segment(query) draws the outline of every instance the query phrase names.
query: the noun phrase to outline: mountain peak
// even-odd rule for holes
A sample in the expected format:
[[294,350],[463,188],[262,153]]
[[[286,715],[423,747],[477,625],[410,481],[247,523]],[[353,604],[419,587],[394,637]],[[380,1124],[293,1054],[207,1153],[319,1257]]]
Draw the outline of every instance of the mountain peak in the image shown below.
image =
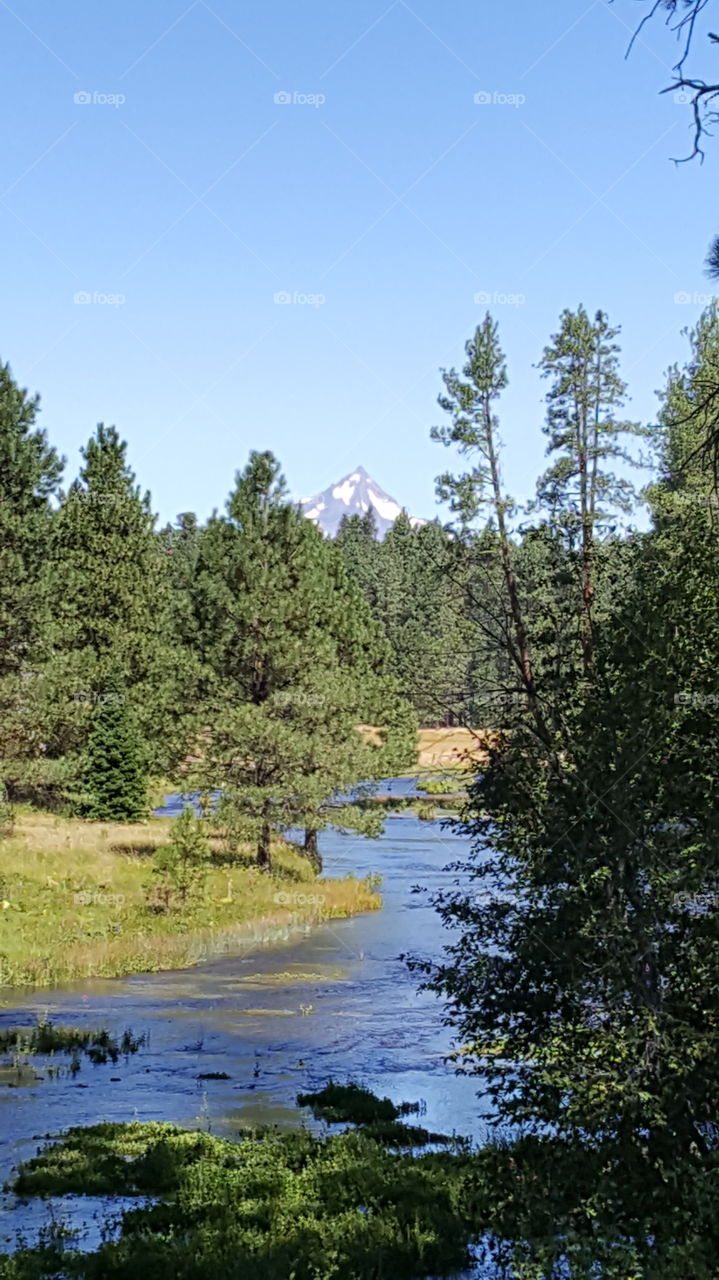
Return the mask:
[[[369,474],[364,467],[360,466],[323,491],[301,501],[300,505],[305,515],[316,523],[327,536],[334,537],[338,532],[343,516],[365,515],[372,510],[380,539],[388,531],[402,511],[401,505],[383,489]],[[414,528],[426,522],[420,519],[409,517]]]

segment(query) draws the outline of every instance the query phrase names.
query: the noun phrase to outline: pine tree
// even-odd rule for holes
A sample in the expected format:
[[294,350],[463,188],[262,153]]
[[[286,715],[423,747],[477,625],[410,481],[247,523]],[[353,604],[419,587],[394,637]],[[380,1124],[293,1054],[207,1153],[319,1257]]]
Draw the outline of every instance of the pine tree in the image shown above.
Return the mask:
[[546,348],[539,366],[543,376],[553,381],[547,397],[547,420],[544,430],[549,442],[547,452],[556,458],[537,485],[538,505],[547,511],[551,525],[561,528],[571,545],[578,538],[584,674],[590,676],[593,663],[593,603],[595,591],[597,539],[618,511],[630,513],[637,499],[631,481],[609,469],[607,464],[623,463],[627,467],[640,465],[625,446],[626,438],[644,433],[637,424],[617,420],[615,413],[623,405],[627,389],[619,374],[618,328],[610,327],[607,316],[599,310],[592,322],[583,306],[575,312],[563,311],[559,330]]
[[152,873],[155,879],[151,900],[161,911],[169,911],[176,898],[183,908],[192,896],[202,889],[209,866],[209,845],[206,834],[206,821],[196,815],[192,805],[186,805],[180,815],[172,824],[169,844],[158,849],[153,857]]
[[455,447],[461,456],[470,459],[469,469],[456,476],[448,471],[437,478],[437,496],[448,503],[458,519],[457,537],[472,542],[472,525],[480,516],[493,523],[496,531],[504,594],[496,618],[491,620],[534,723],[535,731],[547,748],[551,743],[551,731],[539,700],[533,655],[516,572],[515,553],[508,525],[514,505],[504,489],[501,467],[501,442],[495,404],[508,382],[505,357],[499,342],[497,325],[488,313],[465,347],[467,357],[461,376],[453,369],[442,372],[446,391],[439,396],[439,404],[451,418],[451,424],[432,428],[431,437],[447,447]]
[[[378,835],[382,827],[381,813],[371,804],[372,782],[408,767],[416,760],[416,719],[408,700],[402,695],[400,682],[392,675],[392,649],[346,566],[343,548],[325,541],[322,548],[329,572],[325,596],[324,630],[334,644],[326,664],[315,673],[316,694],[293,700],[292,715],[306,742],[303,772],[306,811],[302,818],[305,851],[318,872],[321,868],[317,833],[328,826],[365,835]],[[336,797],[354,789],[351,803],[343,803]]]
[[86,816],[92,819],[123,822],[139,821],[147,815],[147,776],[141,741],[133,720],[122,682],[116,674],[105,679],[94,712],[85,756],[83,780],[87,796],[85,807]]
[[371,509],[363,515],[343,516],[334,543],[341,551],[351,578],[358,586],[368,603],[374,608],[377,603],[377,579],[380,548],[373,511]]
[[44,721],[43,728],[50,755],[74,757],[82,754],[89,729],[91,708],[109,673],[119,673],[147,750],[149,763],[158,772],[182,751],[184,732],[191,710],[192,685],[185,677],[188,663],[173,632],[172,599],[165,554],[155,531],[148,493],[142,496],[126,460],[126,447],[115,429],[100,425],[83,452],[84,463],[78,480],[72,484],[55,518],[46,582],[53,615],[51,659],[44,665],[39,683]]
[[[223,788],[219,817],[229,830],[245,827],[256,839],[258,865],[269,867],[271,833],[295,825],[314,833],[327,823],[327,803],[335,790],[348,787],[366,775],[370,752],[357,728],[363,709],[378,706],[372,682],[363,688],[361,676],[370,679],[378,633],[357,589],[352,592],[338,553],[289,501],[276,459],[270,453],[253,453],[227,504],[227,515],[212,517],[200,544],[192,597],[199,658],[202,664],[207,727],[202,778],[206,785]],[[316,861],[315,837],[308,835],[308,854]],[[395,730],[389,726],[386,741],[395,743]]]
[[671,372],[662,412],[664,432],[660,480],[651,493],[654,522],[651,532],[631,540],[622,555],[622,588],[610,616],[594,620],[595,679],[589,682],[558,681],[551,695],[574,703],[574,714],[564,720],[553,771],[540,744],[519,724],[476,781],[463,833],[473,838],[468,892],[441,894],[440,911],[455,934],[444,961],[432,971],[431,987],[449,1002],[448,1013],[462,1047],[463,1070],[476,1070],[487,1082],[498,1121],[538,1135],[518,1148],[515,1168],[530,1224],[539,1208],[555,1239],[541,1242],[542,1274],[613,1275],[711,1275],[719,1244],[714,1179],[717,1163],[714,1123],[719,1103],[719,866],[719,786],[713,762],[719,742],[719,613],[719,537],[712,477],[704,447],[713,430],[713,416],[691,413],[697,392],[711,371],[719,330],[716,316],[706,315],[697,327],[689,369]]
[[46,643],[49,616],[47,600],[41,584],[43,566],[47,558],[52,517],[51,501],[58,488],[63,462],[47,442],[45,433],[35,427],[40,400],[18,387],[7,364],[0,364],[0,757],[32,756],[39,753],[41,739],[30,707],[32,678]]

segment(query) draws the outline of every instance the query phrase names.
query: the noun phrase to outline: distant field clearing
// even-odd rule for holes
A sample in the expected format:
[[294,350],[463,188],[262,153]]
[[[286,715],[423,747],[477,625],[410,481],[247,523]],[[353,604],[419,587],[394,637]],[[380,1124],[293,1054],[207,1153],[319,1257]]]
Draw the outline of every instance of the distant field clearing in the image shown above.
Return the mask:
[[[492,730],[459,728],[448,728],[422,728],[417,731],[418,763],[420,767],[431,769],[461,767],[465,753],[470,753],[473,759],[481,763],[486,759],[486,746],[492,735]],[[379,745],[381,740],[378,729],[370,725],[359,725],[359,730],[372,744]]]
[[486,756],[486,746],[491,732],[482,729],[472,730],[465,728],[421,728],[418,732],[418,741],[419,763],[422,768],[456,767],[461,765],[465,754],[469,754],[475,761],[483,761]]

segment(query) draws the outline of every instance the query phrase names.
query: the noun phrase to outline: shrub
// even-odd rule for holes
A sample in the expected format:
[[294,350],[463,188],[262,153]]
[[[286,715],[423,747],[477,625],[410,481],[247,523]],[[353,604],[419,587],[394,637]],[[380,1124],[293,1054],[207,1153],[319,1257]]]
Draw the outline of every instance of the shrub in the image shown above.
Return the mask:
[[173,823],[169,844],[158,849],[154,854],[152,870],[155,880],[150,893],[151,904],[159,911],[168,911],[174,906],[184,907],[190,898],[203,889],[208,869],[209,849],[203,819],[197,817],[191,805],[186,805],[181,814]]

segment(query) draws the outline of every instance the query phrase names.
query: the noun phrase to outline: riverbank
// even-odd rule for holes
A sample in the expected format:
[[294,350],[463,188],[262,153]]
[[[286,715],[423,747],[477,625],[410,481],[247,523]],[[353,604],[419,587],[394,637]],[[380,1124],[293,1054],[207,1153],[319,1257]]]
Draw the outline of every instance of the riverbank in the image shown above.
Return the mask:
[[162,913],[151,907],[151,855],[169,841],[170,821],[159,819],[140,824],[91,823],[26,809],[18,814],[14,836],[0,842],[0,1003],[3,989],[30,986],[48,987],[87,977],[114,977],[186,967],[247,941],[258,946],[304,926],[380,908],[381,900],[369,881],[349,876],[342,879],[316,879],[306,859],[285,842],[275,841],[271,876],[250,865],[251,849],[246,849],[247,865],[211,865],[203,894],[186,906]]

